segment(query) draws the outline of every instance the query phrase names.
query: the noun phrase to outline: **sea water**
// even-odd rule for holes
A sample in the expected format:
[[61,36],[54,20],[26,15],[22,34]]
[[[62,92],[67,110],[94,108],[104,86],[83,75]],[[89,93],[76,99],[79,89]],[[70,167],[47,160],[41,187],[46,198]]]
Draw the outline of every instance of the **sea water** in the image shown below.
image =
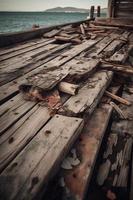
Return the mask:
[[29,30],[32,28],[33,24],[36,24],[40,26],[40,27],[44,27],[48,26],[53,25],[64,23],[73,22],[83,20],[85,20],[89,14],[87,13],[59,13],[49,12],[51,13],[45,12],[0,12],[0,33],[5,33],[22,31]]

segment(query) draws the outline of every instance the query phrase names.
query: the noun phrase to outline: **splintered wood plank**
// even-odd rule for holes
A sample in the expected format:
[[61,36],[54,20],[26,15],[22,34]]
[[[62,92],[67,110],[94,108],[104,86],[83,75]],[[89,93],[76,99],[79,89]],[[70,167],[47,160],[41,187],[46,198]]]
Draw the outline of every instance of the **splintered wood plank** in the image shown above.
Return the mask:
[[130,87],[127,87],[127,91],[129,90],[129,94],[128,92],[123,92],[123,93],[122,97],[130,101],[131,102],[131,106],[121,105],[120,106],[121,109],[124,114],[127,118],[126,120],[120,120],[116,122],[113,122],[112,127],[112,131],[116,132],[117,130],[117,133],[121,133],[122,134],[127,133],[133,137],[133,93],[130,93],[130,88],[133,92],[133,88],[132,86],[128,86]]
[[10,101],[9,105],[7,101],[6,105],[2,106],[1,111],[2,109],[2,114],[0,118],[1,123],[0,124],[0,135],[4,133],[4,131],[5,131],[10,127],[16,122],[26,113],[32,108],[34,107],[36,103],[35,102],[25,101],[19,93],[15,98],[14,96],[12,103]]
[[48,41],[43,40],[45,41],[38,44],[34,44],[36,45],[28,47],[25,49],[26,48],[18,50],[14,52],[9,53],[5,55],[0,56],[0,61],[3,61],[8,59],[11,58],[15,57],[19,55],[26,54],[24,53],[29,52],[39,48],[47,45],[54,42],[56,40],[46,40]]
[[50,117],[48,109],[46,107],[42,107],[37,105],[27,113],[17,122],[8,130],[1,136],[0,141],[0,153],[1,151],[0,158],[0,171],[4,169],[11,160],[17,155],[36,134],[49,119]]
[[127,43],[128,39],[130,33],[128,32],[124,32],[120,37],[114,40],[104,49],[103,54],[104,57],[108,57],[112,56],[115,52],[116,51],[118,51],[123,45]]
[[66,76],[66,80],[73,82],[78,82],[82,80],[82,81],[88,78],[96,69],[99,63],[99,60],[97,59],[91,59],[91,58],[86,61],[85,59],[85,61],[78,59],[78,57],[75,59],[74,59],[71,61],[67,63],[66,64],[65,66],[69,68],[69,73],[67,77]]
[[85,53],[85,57],[90,57],[88,58],[92,57],[93,58],[98,57],[98,56],[107,46],[107,45],[111,44],[110,43],[114,38],[114,36],[113,38],[111,34],[111,37],[106,36],[105,38],[104,38],[92,48]]
[[[104,187],[109,186],[108,189],[112,187],[118,187],[123,188],[128,191],[128,183],[130,164],[132,151],[133,139],[132,135],[133,133],[133,125],[132,110],[132,106],[128,106],[122,105],[121,109],[123,113],[127,116],[127,119],[124,119],[124,120],[120,118],[118,122],[113,122],[109,136],[105,152],[104,151],[103,157],[98,173],[97,182],[99,185]],[[125,91],[124,92],[122,96],[124,99],[126,96],[127,100],[131,100],[133,95],[129,94]],[[131,130],[131,126],[126,126],[126,131],[125,129],[124,131],[124,127],[121,126],[121,122],[123,125],[123,121],[128,123],[130,120],[132,124],[132,128]],[[128,88],[132,89],[131,88],[130,85]],[[132,104],[133,104],[133,100],[132,99]],[[110,164],[108,166],[107,162],[108,163]]]
[[60,56],[52,60],[47,67],[48,71],[49,69],[51,70],[55,69],[60,66],[71,60],[75,57],[77,56],[84,51],[85,51],[91,48],[98,42],[103,38],[98,38],[94,40],[89,40],[84,42],[81,44],[77,45],[68,51],[61,54],[60,55]]
[[40,55],[35,58],[30,59],[26,60],[21,61],[23,62],[18,62],[14,67],[12,66],[10,70],[10,71],[5,71],[7,70],[6,68],[4,73],[1,73],[0,78],[0,85],[6,84],[6,83],[11,81],[23,75],[28,73],[29,72],[33,71],[34,74],[34,68],[35,70],[35,71],[39,71],[41,66],[41,69],[45,68],[44,64],[51,60],[59,55],[60,51],[63,50],[67,49],[70,45],[71,44],[64,44],[66,45],[62,45],[55,47],[53,50],[53,48],[50,50],[41,55]]
[[[128,44],[126,44],[118,51],[113,54],[109,59],[109,61],[117,63],[124,63],[127,59],[129,55],[130,51],[131,52],[133,48],[132,40],[133,41],[132,35],[133,35],[133,34],[129,34],[130,33],[127,34],[128,40]],[[126,32],[125,33],[126,35]]]
[[[80,133],[83,126],[83,120],[81,119],[66,117],[65,116],[55,115],[39,132],[33,139],[26,147],[12,162],[2,173],[0,176],[0,183],[1,181],[0,188],[1,196],[6,199],[8,196],[8,199],[32,199],[39,193],[40,189],[44,189],[43,186],[47,184],[49,180],[56,172],[58,168],[61,161],[64,157]],[[7,186],[3,188],[3,184]]]
[[132,157],[131,160],[132,158],[131,167],[131,177],[130,182],[131,180],[130,185],[130,200],[132,200],[133,198],[133,186],[132,188],[133,184],[133,155],[132,153]]
[[108,60],[112,62],[120,64],[121,63],[125,63],[125,62],[127,59],[129,55],[129,52],[132,51],[133,47],[133,45],[129,46],[130,45],[124,45],[121,49],[112,55]]
[[96,68],[100,61],[92,59],[88,61],[84,62],[73,59],[64,65],[59,68],[60,69],[56,69],[53,71],[44,72],[46,71],[44,70],[37,74],[27,78],[27,82],[31,84],[33,84],[39,86],[44,89],[51,89],[56,85],[63,79],[66,77],[66,80],[73,81],[79,81],[84,78],[87,78]]
[[76,116],[80,115],[84,112],[91,114],[97,105],[97,104],[101,98],[105,90],[108,86],[109,85],[112,78],[112,72],[102,71],[95,73],[93,76],[88,79],[88,83],[85,84],[79,91],[77,95],[71,97],[62,107],[59,111],[59,113],[61,113],[65,114],[69,116]]

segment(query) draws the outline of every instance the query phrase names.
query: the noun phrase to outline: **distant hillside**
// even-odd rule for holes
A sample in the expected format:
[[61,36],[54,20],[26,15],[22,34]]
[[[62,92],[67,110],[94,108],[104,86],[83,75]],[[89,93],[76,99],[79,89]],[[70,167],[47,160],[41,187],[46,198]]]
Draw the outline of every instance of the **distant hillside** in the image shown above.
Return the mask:
[[79,12],[88,13],[88,9],[84,9],[71,7],[55,7],[57,8],[48,9],[44,12]]
[[[55,7],[57,8],[53,8],[45,10],[45,12],[73,12],[88,13],[89,11],[89,9],[78,8],[72,7]],[[105,8],[101,9],[102,14],[103,13],[106,13],[107,12],[107,8]]]

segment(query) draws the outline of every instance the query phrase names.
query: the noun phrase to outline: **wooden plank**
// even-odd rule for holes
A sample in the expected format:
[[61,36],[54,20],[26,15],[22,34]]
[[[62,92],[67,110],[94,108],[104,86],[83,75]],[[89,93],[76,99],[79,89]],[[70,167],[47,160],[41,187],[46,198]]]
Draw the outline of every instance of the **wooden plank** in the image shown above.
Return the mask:
[[78,57],[75,59],[74,59],[71,61],[65,64],[67,65],[64,66],[69,67],[69,73],[65,79],[67,80],[65,81],[74,82],[79,82],[87,79],[96,69],[99,63],[99,60],[97,59],[91,59],[91,58],[87,60],[83,61],[85,59],[83,58],[82,60],[78,59]]
[[63,53],[58,57],[50,62],[49,63],[48,68],[47,66],[48,71],[49,69],[52,70],[58,67],[59,66],[60,66],[71,60],[75,57],[77,56],[84,51],[86,51],[91,48],[99,42],[102,38],[100,37],[96,38],[95,40],[91,40],[91,39],[82,43],[83,44],[77,45],[68,51],[64,53]]
[[132,152],[132,156],[131,161],[132,159],[131,164],[131,177],[130,182],[131,180],[130,185],[130,200],[132,200],[133,198],[133,186],[132,188],[133,182],[133,154]]
[[76,145],[77,155],[79,155],[80,160],[80,164],[72,169],[73,170],[65,170],[63,176],[65,184],[65,186],[70,192],[69,196],[74,196],[76,200],[83,200],[86,194],[90,181],[94,167],[97,157],[103,138],[105,132],[111,115],[112,109],[110,105],[105,104],[101,104],[100,106],[101,107],[96,109],[90,120],[88,120],[87,124],[83,130],[79,139],[80,142]]
[[[3,188],[3,184],[0,185],[0,192],[2,197],[10,199],[33,199],[37,194],[43,186],[47,184],[50,177],[57,171],[59,164],[66,154],[75,140],[78,136],[83,126],[83,119],[72,118],[58,115],[55,115],[34,138],[27,146],[13,161],[3,172],[0,176],[0,182],[4,183],[4,184],[9,186]],[[61,126],[57,126],[58,123]],[[52,174],[50,173],[53,169]],[[10,176],[11,180],[9,182]],[[34,154],[34,160],[33,156]]]
[[5,107],[1,109],[3,109],[3,113],[1,117],[0,118],[1,123],[0,124],[0,135],[4,133],[4,131],[5,131],[10,127],[16,122],[25,114],[32,108],[34,107],[36,103],[34,102],[26,101],[21,97],[17,97],[22,95],[17,95],[19,96],[14,97],[12,104],[10,103],[9,105],[7,102],[6,106],[3,106]]
[[[15,71],[15,69],[21,68],[28,65],[29,64],[33,64],[34,62],[33,58],[37,57],[38,55],[48,53],[48,51],[53,50],[55,48],[59,47],[59,45],[53,44],[49,44],[45,46],[24,54],[20,56],[18,56],[9,60],[6,60],[2,62],[1,63],[0,68],[1,66],[1,72],[5,73],[3,72],[7,71],[5,72]],[[25,63],[27,61],[30,63]]]
[[21,49],[26,49],[24,48],[30,47],[43,42],[46,41],[50,40],[49,39],[39,38],[40,39],[29,40],[31,41],[21,43],[16,45],[11,46],[4,48],[0,48],[0,56],[11,53],[17,51]]
[[2,171],[17,154],[26,146],[28,142],[30,142],[40,129],[48,121],[50,117],[48,109],[46,107],[42,107],[37,105],[27,113],[17,122],[16,122],[14,126],[13,126],[1,136],[0,141],[0,152],[1,150],[0,159],[0,171]]
[[59,113],[65,114],[69,116],[78,116],[82,114],[83,112],[87,112],[90,115],[93,111],[97,105],[97,104],[101,98],[105,90],[109,84],[111,80],[112,76],[112,73],[104,71],[102,71],[95,73],[93,76],[88,79],[88,83],[80,89],[77,95],[71,97],[62,107],[59,111]]
[[90,57],[94,58],[98,56],[106,47],[106,45],[107,47],[110,43],[114,38],[113,39],[111,34],[111,37],[105,36],[107,37],[105,37],[98,43],[92,48],[85,53],[85,57],[89,57],[90,59]]
[[[132,116],[132,106],[128,107],[124,105],[123,104],[121,108],[125,115],[126,114],[128,118],[123,120],[124,119],[119,119],[118,123],[114,121],[112,125],[110,133],[107,144],[106,149],[103,156],[102,162],[99,169],[97,180],[98,184],[102,186],[107,186],[108,190],[112,187],[116,187],[125,188],[125,190],[128,190],[129,166],[130,167],[131,156],[133,140],[132,136],[133,124],[133,118],[130,118],[130,112]],[[131,126],[127,126],[125,131],[124,127],[120,126],[121,122],[123,125],[123,121],[128,123],[130,120],[132,125],[132,129],[131,128]],[[132,95],[127,93],[126,90],[121,97],[126,98],[131,101],[132,97]],[[111,163],[108,166],[107,163]],[[133,101],[132,99],[132,103],[133,105]]]
[[28,47],[25,49],[26,48],[18,50],[14,52],[9,53],[5,55],[0,56],[0,61],[3,61],[7,59],[15,57],[19,55],[21,55],[34,50],[47,45],[54,42],[56,40],[49,40],[47,41],[43,40],[45,41],[38,44],[34,44],[36,45]]
[[133,138],[129,137],[125,134],[123,135],[119,134],[118,135],[116,131],[115,133],[110,133],[110,135],[108,139],[106,150],[104,153],[104,156],[101,164],[98,171],[97,181],[98,185],[102,186],[109,185],[108,189],[110,189],[112,187],[119,187],[127,189],[128,185],[129,168],[129,164],[131,159],[132,139]]
[[[132,121],[133,117],[133,94],[126,92],[124,92],[122,96],[122,97],[127,99],[130,100],[131,104],[131,106],[129,106],[121,105],[120,107],[123,112],[127,118],[126,120],[121,120],[117,122],[114,122],[112,125],[112,131],[115,132],[117,131],[117,133],[121,133],[122,134],[127,133],[132,136],[133,136],[133,121],[132,123],[133,119]],[[128,90],[128,88],[132,88],[131,86],[127,88],[127,92]]]
[[[89,117],[86,119],[84,128],[81,133],[80,137],[73,149],[75,149],[77,156],[80,161],[81,162],[77,165],[72,167],[72,169],[66,170],[61,171],[62,178],[64,179],[64,187],[68,189],[69,191],[69,196],[76,198],[74,199],[82,200],[84,199],[89,186],[92,175],[97,157],[101,146],[106,129],[113,109],[112,108],[108,103],[111,99],[107,98],[105,103],[105,96],[104,98],[103,96],[102,100],[104,103],[101,103],[92,115],[91,118]],[[114,94],[115,93],[119,90],[120,86],[118,86],[110,88]],[[67,199],[67,192],[65,196],[65,193],[64,195]]]
[[[66,49],[71,45],[69,44],[64,44],[66,45],[61,45],[58,47],[54,49],[52,49],[47,52],[43,54],[38,56],[37,58],[33,58],[32,60],[28,60],[28,64],[24,62],[24,64],[23,65],[20,61],[20,63],[17,64],[19,65],[14,67],[16,68],[17,66],[17,68],[16,71],[12,71],[13,69],[11,68],[11,72],[7,73],[9,72],[1,73],[1,78],[0,78],[1,80],[0,85],[6,84],[6,83],[15,79],[18,77],[19,77],[31,71],[33,71],[34,74],[34,68],[35,70],[35,71],[39,71],[41,66],[41,70],[42,69],[44,68],[44,64],[56,57],[57,57],[59,52],[62,50]],[[6,72],[6,69],[5,70]]]
[[[100,39],[95,39],[97,40],[91,40],[87,41],[82,44],[75,47],[74,47],[68,51],[64,53],[60,54],[61,55],[51,61],[44,65],[43,65],[37,69],[32,71],[29,75],[31,75],[32,73],[32,75],[37,73],[43,69],[44,73],[46,73],[46,71],[56,69],[60,67],[62,65],[71,60],[82,52],[90,48],[97,43]],[[1,97],[0,99],[3,99],[3,96],[5,99],[5,96],[6,96],[12,93],[11,87],[15,93],[14,88],[19,90],[16,87],[17,85],[16,83],[15,87],[14,86],[14,83],[10,83],[5,86],[1,87],[1,91],[4,91],[1,93]],[[23,80],[28,77],[28,73],[25,78],[22,77]],[[8,94],[7,91],[5,95],[5,91],[5,87],[8,91]],[[19,80],[20,82],[20,79]]]
[[53,29],[53,30],[48,32],[43,35],[43,37],[49,38],[54,37],[54,36],[59,34],[61,31],[61,29]]
[[43,28],[34,29],[22,32],[13,33],[1,34],[0,37],[0,47],[3,47],[8,45],[15,44],[19,42],[27,41],[27,40],[35,38],[40,37],[45,33],[52,30],[56,28],[61,28],[66,26],[69,25],[77,26],[82,23],[87,23],[90,21],[88,20],[84,20],[76,22],[71,22],[64,24],[57,25],[45,27]]

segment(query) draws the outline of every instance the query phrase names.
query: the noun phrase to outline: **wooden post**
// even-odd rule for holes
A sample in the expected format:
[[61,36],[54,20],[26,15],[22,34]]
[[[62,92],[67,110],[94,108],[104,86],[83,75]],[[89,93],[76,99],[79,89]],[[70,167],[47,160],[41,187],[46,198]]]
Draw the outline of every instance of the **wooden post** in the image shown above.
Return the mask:
[[94,11],[95,7],[93,6],[91,6],[90,13],[90,19],[93,19],[94,17]]
[[101,13],[101,7],[99,5],[97,8],[97,17],[100,17]]
[[111,18],[115,17],[115,13],[116,15],[115,10],[115,0],[109,0],[108,5],[108,17]]

